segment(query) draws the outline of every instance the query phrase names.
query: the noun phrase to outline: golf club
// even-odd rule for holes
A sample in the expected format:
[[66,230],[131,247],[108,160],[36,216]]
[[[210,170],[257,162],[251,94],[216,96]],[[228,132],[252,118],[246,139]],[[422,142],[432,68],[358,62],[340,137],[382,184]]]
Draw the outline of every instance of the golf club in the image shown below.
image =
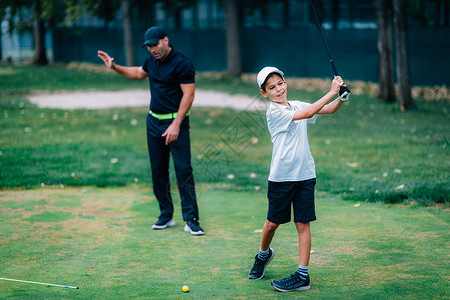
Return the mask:
[[70,286],[66,285],[53,284],[47,283],[37,282],[22,280],[14,279],[4,278],[0,278],[0,280],[5,280],[9,281],[22,282],[26,283],[39,284],[49,286],[53,286],[67,288],[75,289],[79,289],[79,287]]
[[[333,70],[335,76],[339,76],[333,60],[331,57],[328,47],[323,34],[322,31],[321,26],[316,13],[312,0],[310,0],[310,4],[312,8],[317,24],[318,28],[324,44],[327,54]],[[352,92],[346,87],[342,86],[340,88],[339,95],[344,98],[349,94]]]

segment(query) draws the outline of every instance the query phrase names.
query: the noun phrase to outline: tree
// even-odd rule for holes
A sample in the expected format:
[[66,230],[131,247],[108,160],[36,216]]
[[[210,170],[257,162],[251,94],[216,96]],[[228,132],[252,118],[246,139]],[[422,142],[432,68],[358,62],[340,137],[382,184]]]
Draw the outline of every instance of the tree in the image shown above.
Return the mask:
[[[222,0],[221,3],[223,3],[225,9],[227,54],[227,75],[232,77],[240,75],[242,71],[240,32],[242,25],[244,16],[243,13],[245,4],[245,11],[250,14],[254,13],[256,10],[260,10],[263,15],[268,12],[268,5],[275,0]],[[286,27],[290,25],[285,22]],[[285,16],[287,16],[287,12],[285,10]],[[283,4],[287,5],[286,0]]]
[[[2,0],[0,3],[0,20],[7,19],[9,26],[9,31],[18,30],[20,33],[33,31],[35,47],[35,51],[33,59],[33,63],[38,64],[47,64],[45,37],[46,29],[51,29],[60,25],[73,24],[84,14],[87,13],[97,16],[108,22],[114,19],[116,11],[120,8],[123,16],[124,42],[127,61],[127,65],[134,65],[134,54],[131,21],[131,13],[130,9],[132,1],[138,4],[143,4],[144,0],[67,0],[63,1],[45,0]],[[31,6],[31,15],[28,13]]]
[[288,0],[283,0],[283,27],[285,28],[289,28],[290,26],[290,20],[289,16],[291,7],[290,6],[290,1]]
[[124,33],[124,41],[126,57],[126,62],[127,66],[135,66],[135,60],[133,42],[133,37],[131,23],[131,17],[130,0],[122,0],[121,3],[122,25]]
[[378,43],[379,65],[379,93],[378,97],[380,102],[395,102],[395,97],[394,74],[393,65],[392,20],[392,0],[376,0],[377,21],[378,27]]
[[[41,0],[24,0],[20,1],[8,0],[2,0],[0,3],[0,20],[5,20],[8,22],[10,35],[15,30],[19,30],[19,33],[30,32],[32,31],[35,45],[35,51],[33,59],[33,64],[47,64],[48,62],[46,55],[45,38],[45,32],[44,20],[42,19],[43,13]],[[31,6],[31,12],[29,9]]]
[[395,29],[396,33],[397,59],[397,67],[398,89],[399,90],[398,97],[398,103],[400,110],[413,109],[417,109],[412,99],[411,92],[408,57],[407,28],[407,0],[393,0]]
[[144,7],[144,1],[134,0],[88,0],[76,1],[73,3],[71,12],[70,13],[71,17],[75,19],[79,18],[83,13],[88,13],[94,16],[96,16],[103,19],[107,24],[115,19],[117,11],[120,11],[122,19],[123,41],[125,53],[126,63],[127,66],[134,66],[135,62],[134,47],[132,27],[132,16],[131,7],[133,6]]
[[41,9],[41,0],[33,0],[32,13],[33,22],[34,44],[35,42],[34,52],[33,63],[37,65],[44,65],[48,64],[46,53],[46,49],[45,36],[46,32],[43,19],[41,17],[42,12]]
[[[2,31],[0,27],[0,62],[2,59]],[[0,23],[1,25],[1,20]]]
[[392,15],[394,20],[395,28],[396,54],[396,67],[398,86],[398,98],[397,102],[400,110],[415,109],[416,107],[413,101],[411,93],[408,53],[408,39],[407,34],[408,30],[407,4],[407,0],[376,0],[378,31],[379,74],[379,84],[380,88],[379,95],[379,100],[383,102],[395,102],[395,93],[393,65],[392,26]]
[[2,0],[0,3],[0,21],[6,20],[8,24],[8,30],[11,35],[15,29],[21,34],[28,32],[33,32],[33,37],[35,48],[33,59],[34,64],[44,65],[48,63],[46,52],[46,44],[45,37],[47,29],[51,29],[64,22],[65,18],[70,7],[75,5],[71,2],[76,2],[77,0],[58,1],[50,0]]
[[[195,7],[195,6],[198,1],[199,0],[153,0],[156,2],[161,2],[165,3],[163,7],[166,13],[173,16],[173,25],[174,29],[178,30],[182,29],[182,13],[183,9]],[[169,21],[169,18],[166,18],[166,22]],[[146,0],[142,0],[140,1],[144,1]]]
[[240,45],[240,33],[238,5],[238,0],[225,0],[226,26],[226,32],[227,54],[227,75],[232,76],[236,76],[240,75],[242,71],[242,67]]

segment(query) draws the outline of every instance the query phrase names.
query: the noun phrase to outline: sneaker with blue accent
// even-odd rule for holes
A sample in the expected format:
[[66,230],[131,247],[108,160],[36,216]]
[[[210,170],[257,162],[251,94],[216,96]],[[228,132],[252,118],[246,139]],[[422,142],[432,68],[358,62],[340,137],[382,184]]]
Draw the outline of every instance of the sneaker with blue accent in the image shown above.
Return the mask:
[[249,274],[249,279],[255,280],[259,280],[260,279],[264,276],[265,271],[265,267],[270,263],[274,256],[274,250],[271,248],[269,248],[269,253],[267,257],[263,260],[258,257],[258,253],[255,257],[255,261],[253,266]]
[[293,273],[291,276],[280,280],[274,281],[271,282],[272,287],[281,292],[285,292],[299,290],[308,290],[311,288],[310,285],[310,280],[309,275],[305,278],[301,276],[298,272]]

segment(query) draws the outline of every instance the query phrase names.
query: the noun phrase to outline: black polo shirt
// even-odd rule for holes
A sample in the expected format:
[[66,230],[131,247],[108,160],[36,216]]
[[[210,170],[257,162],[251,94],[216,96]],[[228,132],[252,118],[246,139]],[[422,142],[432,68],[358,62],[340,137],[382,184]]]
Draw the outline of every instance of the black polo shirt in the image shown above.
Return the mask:
[[193,63],[184,55],[177,51],[171,46],[172,49],[166,58],[162,61],[155,59],[152,54],[149,55],[142,66],[143,70],[148,73],[151,97],[150,106],[150,110],[158,114],[177,112],[183,95],[180,84],[188,84],[195,83],[195,69]]

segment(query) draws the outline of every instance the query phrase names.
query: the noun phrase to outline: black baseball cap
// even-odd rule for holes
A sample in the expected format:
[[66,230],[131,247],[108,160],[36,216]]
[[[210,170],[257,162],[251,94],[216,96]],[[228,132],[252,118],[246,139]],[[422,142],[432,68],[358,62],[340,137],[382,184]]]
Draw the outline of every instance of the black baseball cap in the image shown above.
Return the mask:
[[154,45],[158,44],[159,40],[162,39],[167,36],[164,30],[161,28],[157,26],[156,26],[149,28],[146,32],[144,36],[144,42],[143,47],[147,46],[148,45]]

